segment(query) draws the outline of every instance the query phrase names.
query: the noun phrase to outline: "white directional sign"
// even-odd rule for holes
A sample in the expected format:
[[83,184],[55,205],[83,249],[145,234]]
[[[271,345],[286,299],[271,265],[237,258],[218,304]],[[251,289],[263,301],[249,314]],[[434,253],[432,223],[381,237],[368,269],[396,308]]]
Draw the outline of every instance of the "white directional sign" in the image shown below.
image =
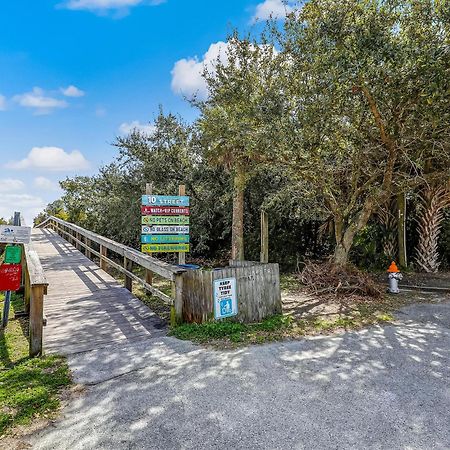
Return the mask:
[[28,244],[31,239],[31,227],[27,227],[7,225],[0,225],[0,243],[15,243]]
[[142,234],[189,234],[189,226],[179,226],[149,225],[150,226],[144,225],[142,228]]

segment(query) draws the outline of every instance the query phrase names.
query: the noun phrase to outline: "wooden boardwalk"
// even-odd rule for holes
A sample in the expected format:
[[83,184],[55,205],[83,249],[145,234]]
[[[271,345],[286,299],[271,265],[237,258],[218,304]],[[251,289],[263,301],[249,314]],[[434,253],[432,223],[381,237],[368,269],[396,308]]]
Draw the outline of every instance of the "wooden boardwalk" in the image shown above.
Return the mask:
[[165,325],[154,313],[127,290],[117,281],[53,231],[46,229],[33,229],[32,236],[33,245],[39,256],[49,284],[48,293],[44,301],[44,314],[48,322],[44,329],[44,351],[67,355],[91,350],[100,347],[138,341],[165,335]]

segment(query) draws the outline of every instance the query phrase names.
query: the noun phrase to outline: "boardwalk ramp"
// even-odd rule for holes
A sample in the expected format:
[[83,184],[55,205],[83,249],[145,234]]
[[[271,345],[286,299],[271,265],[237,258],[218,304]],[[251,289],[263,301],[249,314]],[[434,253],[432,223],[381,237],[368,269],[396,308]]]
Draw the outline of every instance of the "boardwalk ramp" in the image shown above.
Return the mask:
[[153,312],[112,277],[55,232],[49,229],[33,229],[32,236],[33,245],[39,256],[49,284],[44,306],[44,314],[48,324],[44,328],[44,348],[47,353],[56,353],[66,355],[88,351],[110,345],[131,343],[166,335],[165,323],[160,319]]

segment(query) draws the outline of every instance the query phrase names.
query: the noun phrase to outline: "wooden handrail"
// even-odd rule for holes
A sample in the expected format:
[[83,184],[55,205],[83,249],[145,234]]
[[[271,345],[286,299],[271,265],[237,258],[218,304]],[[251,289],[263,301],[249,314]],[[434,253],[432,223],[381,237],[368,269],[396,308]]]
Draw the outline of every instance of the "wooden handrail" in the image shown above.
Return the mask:
[[[167,279],[174,281],[177,274],[183,273],[187,270],[178,266],[166,263],[150,256],[143,254],[137,250],[102,236],[76,225],[53,216],[52,215],[36,227],[44,227],[52,222],[59,224],[88,239],[113,252],[132,261],[140,266],[153,272]],[[73,240],[78,244],[85,248],[88,246],[75,236],[72,236]]]
[[[171,264],[166,263],[150,256],[143,254],[137,250],[85,229],[79,226],[50,215],[50,217],[36,227],[41,228],[50,227],[78,249],[84,248],[86,256],[90,258],[94,255],[98,257],[100,262],[100,267],[105,271],[107,264],[118,270],[125,275],[125,287],[131,291],[133,280],[141,284],[145,289],[172,306],[172,323],[178,322],[182,320],[182,302],[183,274],[187,271],[184,268]],[[172,298],[150,284],[147,276],[149,272],[157,274],[166,279],[170,280],[172,284]],[[146,270],[146,279],[144,280],[132,272],[132,268],[133,262]],[[122,257],[123,264],[118,263],[107,257],[108,250]],[[92,247],[92,243],[99,244],[99,252]]]
[[29,356],[36,356],[42,354],[43,350],[43,337],[44,315],[43,311],[44,305],[44,297],[47,293],[48,283],[37,253],[33,248],[31,243],[23,245],[22,263],[24,276],[24,287],[25,285],[24,296],[25,310],[29,315]]

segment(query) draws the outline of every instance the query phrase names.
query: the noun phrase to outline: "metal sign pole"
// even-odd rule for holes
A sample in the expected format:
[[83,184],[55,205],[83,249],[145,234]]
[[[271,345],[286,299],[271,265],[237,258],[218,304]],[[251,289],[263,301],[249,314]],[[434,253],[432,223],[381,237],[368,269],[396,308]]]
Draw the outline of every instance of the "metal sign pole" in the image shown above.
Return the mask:
[[10,307],[11,295],[11,291],[6,291],[5,294],[4,306],[3,311],[2,324],[2,328],[6,328],[8,321]]

